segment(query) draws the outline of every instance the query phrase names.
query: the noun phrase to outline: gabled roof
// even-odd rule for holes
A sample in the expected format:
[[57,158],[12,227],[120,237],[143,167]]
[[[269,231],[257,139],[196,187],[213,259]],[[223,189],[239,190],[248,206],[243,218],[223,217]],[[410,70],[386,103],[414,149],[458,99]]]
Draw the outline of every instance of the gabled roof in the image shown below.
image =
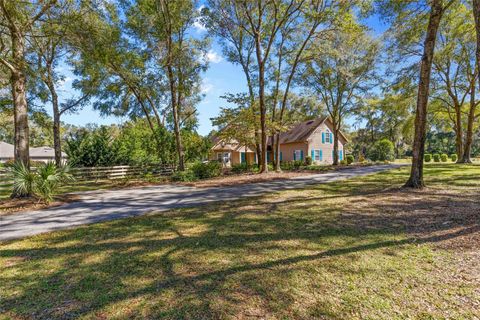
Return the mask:
[[[54,158],[54,149],[50,147],[46,146],[41,147],[29,148],[29,153],[31,158]],[[14,157],[14,146],[10,144],[0,141],[0,158],[5,159],[13,159]],[[67,156],[63,151],[62,153],[62,157],[66,159]]]
[[[52,148],[47,146],[44,146],[40,147],[30,148],[29,153],[30,151],[30,157],[35,158],[52,158],[56,155],[55,154],[54,148]],[[67,156],[63,151],[62,153],[62,157],[64,158]]]
[[0,141],[0,158],[5,158],[9,159],[10,158],[14,158],[14,146],[5,142]]
[[[308,139],[315,130],[317,128],[323,123],[328,120],[329,123],[331,124],[330,118],[326,116],[323,116],[318,118],[301,122],[295,125],[288,131],[280,134],[280,144],[299,142],[304,142],[308,140]],[[342,132],[340,130],[340,136],[346,141],[348,141]]]

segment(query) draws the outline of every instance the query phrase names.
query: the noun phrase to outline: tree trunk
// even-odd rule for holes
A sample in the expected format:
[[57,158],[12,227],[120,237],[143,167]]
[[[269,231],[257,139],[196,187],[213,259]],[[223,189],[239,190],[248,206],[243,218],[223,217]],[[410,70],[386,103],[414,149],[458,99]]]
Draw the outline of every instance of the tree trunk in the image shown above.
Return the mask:
[[22,34],[18,34],[12,30],[12,57],[18,70],[13,71],[11,75],[11,80],[12,94],[14,105],[15,144],[15,161],[23,163],[26,167],[29,167],[29,136],[28,113],[28,107],[26,97],[26,87],[25,64],[24,58],[25,52],[25,40]]
[[259,67],[259,72],[258,70],[259,77],[258,81],[259,89],[259,100],[260,118],[261,140],[261,166],[260,173],[268,173],[267,156],[267,137],[266,116],[265,93],[265,65],[263,60],[261,56],[263,52],[260,45],[261,41],[258,33],[255,38],[257,59]]
[[339,164],[339,159],[338,136],[339,131],[338,127],[339,127],[335,120],[334,122],[333,120],[334,133],[333,138],[334,139],[333,144],[333,165],[336,166]]
[[274,150],[277,160],[275,164],[275,170],[276,172],[280,172],[282,171],[281,167],[280,150],[280,133],[276,133],[275,135],[275,139]]
[[52,97],[53,117],[53,133],[54,143],[55,163],[57,167],[63,166],[62,165],[61,147],[60,126],[60,114],[58,104],[58,99],[57,95],[52,93]]
[[456,141],[455,139],[457,158],[458,158],[457,163],[460,163],[462,159],[463,151],[463,132],[462,121],[461,106],[456,104],[455,109],[455,126]]
[[470,91],[470,108],[468,118],[467,129],[465,143],[463,150],[463,155],[458,155],[459,161],[457,162],[464,163],[472,163],[471,158],[471,148],[473,141],[473,129],[474,125],[476,108],[475,93],[475,89],[476,85],[475,84],[476,80],[472,85]]
[[[479,84],[480,82],[480,0],[473,0],[473,4],[472,8],[475,22],[476,38],[476,75],[479,79]],[[473,109],[471,105],[470,115],[473,111],[473,117],[469,117],[469,128],[470,126],[470,118],[474,119],[475,112],[474,107]],[[470,154],[470,150],[472,142],[470,141],[469,145],[468,154],[468,159],[471,163]],[[474,89],[476,85],[475,80],[473,87]],[[467,155],[467,150],[465,150],[465,155],[466,153]],[[467,142],[468,140],[468,133],[467,135]],[[473,125],[473,120],[472,122],[472,127]],[[473,131],[472,134],[473,136]]]
[[179,114],[178,109],[176,89],[174,81],[173,71],[171,66],[168,66],[168,72],[170,84],[171,103],[173,115],[174,128],[174,132],[179,163],[178,164],[178,170],[183,171],[185,170],[183,146],[181,137],[179,121]]
[[425,186],[423,178],[424,156],[425,150],[426,130],[427,112],[432,64],[437,33],[443,12],[443,0],[433,0],[424,45],[424,51],[421,62],[420,75],[417,98],[417,104],[415,122],[415,130],[413,148],[413,156],[410,176],[404,187],[421,188]]

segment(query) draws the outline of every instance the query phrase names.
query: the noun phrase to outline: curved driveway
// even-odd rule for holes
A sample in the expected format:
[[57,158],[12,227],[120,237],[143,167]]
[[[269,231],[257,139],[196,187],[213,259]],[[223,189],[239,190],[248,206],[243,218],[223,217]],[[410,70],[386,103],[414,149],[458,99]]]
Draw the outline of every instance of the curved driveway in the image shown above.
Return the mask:
[[175,185],[162,185],[138,188],[115,190],[104,190],[82,193],[80,200],[53,208],[15,214],[0,217],[0,241],[8,240],[71,227],[86,224],[109,220],[136,216],[146,214],[153,211],[165,211],[173,208],[188,207],[219,201],[225,201],[248,197],[256,196],[274,191],[303,188],[307,186],[351,178],[357,176],[370,174],[398,167],[398,165],[384,165],[377,166],[347,169],[339,171],[298,177],[286,180],[281,180],[224,187],[206,188],[198,188]]

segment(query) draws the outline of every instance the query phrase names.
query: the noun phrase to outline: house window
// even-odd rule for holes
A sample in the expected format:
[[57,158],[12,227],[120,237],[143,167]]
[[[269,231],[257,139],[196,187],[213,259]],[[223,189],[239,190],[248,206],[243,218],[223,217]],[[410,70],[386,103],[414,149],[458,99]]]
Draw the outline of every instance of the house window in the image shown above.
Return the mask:
[[303,159],[302,155],[302,151],[300,150],[296,150],[294,151],[295,159],[296,160],[303,160],[302,157]]
[[226,163],[230,162],[230,153],[228,152],[221,152],[217,153],[217,160],[221,162]]
[[315,150],[314,153],[314,160],[317,161],[321,161],[320,152],[320,150]]
[[325,142],[327,143],[331,143],[330,136],[331,136],[329,131],[327,129],[327,132],[325,134]]

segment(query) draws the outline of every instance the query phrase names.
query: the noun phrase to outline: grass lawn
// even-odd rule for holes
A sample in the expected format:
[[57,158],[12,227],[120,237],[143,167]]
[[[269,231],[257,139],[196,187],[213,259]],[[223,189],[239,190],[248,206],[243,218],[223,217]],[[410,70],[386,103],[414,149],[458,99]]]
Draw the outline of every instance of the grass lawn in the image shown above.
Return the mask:
[[133,319],[381,319],[479,319],[480,311],[480,166],[433,164],[426,167],[428,189],[420,191],[398,189],[406,179],[408,167],[360,178],[313,187],[303,190],[286,191],[251,199],[172,211],[87,226],[0,244],[0,319],[40,318],[45,319]]

